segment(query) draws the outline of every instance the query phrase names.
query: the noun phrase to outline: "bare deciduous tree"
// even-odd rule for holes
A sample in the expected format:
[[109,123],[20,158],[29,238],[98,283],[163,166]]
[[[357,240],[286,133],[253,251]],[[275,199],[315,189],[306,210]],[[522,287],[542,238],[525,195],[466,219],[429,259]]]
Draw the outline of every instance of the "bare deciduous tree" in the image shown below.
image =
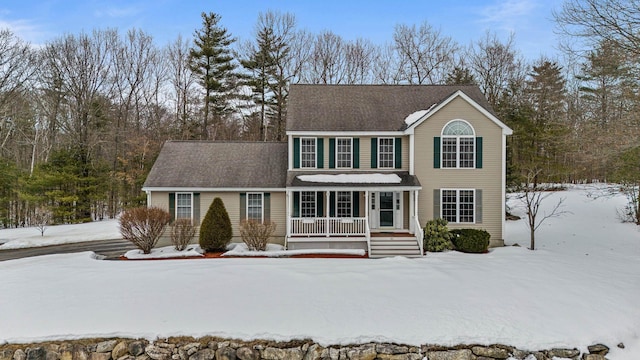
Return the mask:
[[566,198],[560,198],[554,206],[548,211],[544,211],[540,214],[540,208],[546,198],[554,194],[543,187],[535,183],[534,179],[537,177],[540,170],[531,170],[528,174],[521,193],[518,198],[524,205],[527,217],[527,222],[530,232],[530,249],[535,251],[535,235],[536,231],[544,221],[550,218],[559,217],[569,212],[561,209]]
[[640,33],[638,29],[640,25],[640,2],[636,0],[565,0],[560,11],[553,14],[561,34],[574,38],[581,38],[585,40],[587,45],[594,49],[603,40],[614,42],[619,47],[632,54],[640,55]]
[[402,80],[406,81],[411,84],[440,84],[444,83],[447,75],[453,68],[455,60],[455,54],[458,49],[458,47],[451,37],[442,35],[441,31],[433,28],[429,23],[423,22],[419,27],[400,24],[395,27],[393,37],[396,51],[400,59],[402,75]]

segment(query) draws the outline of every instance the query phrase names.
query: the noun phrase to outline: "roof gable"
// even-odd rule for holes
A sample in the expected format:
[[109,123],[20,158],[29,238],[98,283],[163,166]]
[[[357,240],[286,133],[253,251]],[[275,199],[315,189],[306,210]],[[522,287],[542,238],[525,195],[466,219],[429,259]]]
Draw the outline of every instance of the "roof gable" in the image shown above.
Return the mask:
[[430,109],[436,104],[440,104],[458,91],[462,92],[488,113],[492,114],[493,112],[486,99],[477,86],[459,85],[315,85],[293,84],[290,89],[288,114],[287,119],[287,131],[291,132],[308,131],[402,131],[406,129],[407,125],[404,120],[410,115],[418,111]]
[[166,141],[144,184],[142,189],[157,188],[190,188],[194,189],[233,188],[243,189],[256,188],[284,188],[286,183],[287,163],[287,144],[282,142],[231,142],[209,141]]
[[493,113],[489,111],[476,102],[462,91],[460,89],[440,103],[434,106],[423,114],[415,121],[408,125],[406,132],[408,133],[412,133],[414,129],[440,110],[457,98],[461,98],[464,100],[490,120],[502,129],[503,135],[511,135],[514,131],[496,117]]

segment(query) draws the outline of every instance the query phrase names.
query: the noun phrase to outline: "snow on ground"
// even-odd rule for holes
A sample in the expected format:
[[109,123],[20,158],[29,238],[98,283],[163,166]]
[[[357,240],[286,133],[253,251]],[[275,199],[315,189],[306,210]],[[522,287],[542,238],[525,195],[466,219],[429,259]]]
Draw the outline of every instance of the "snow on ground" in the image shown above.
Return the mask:
[[297,176],[299,180],[307,182],[322,183],[400,183],[402,180],[397,174],[389,174],[373,173],[371,174],[325,174],[303,175]]
[[[554,347],[577,346],[584,351],[588,345],[600,342],[612,348],[608,359],[640,359],[640,233],[635,225],[619,223],[614,209],[625,204],[622,196],[589,200],[583,189],[554,193],[542,206],[548,208],[560,197],[566,197],[566,209],[573,213],[548,220],[539,230],[536,251],[527,250],[528,232],[523,220],[507,223],[507,243],[524,245],[493,249],[489,254],[432,253],[421,259],[392,258],[382,259],[334,259],[248,258],[160,261],[99,261],[90,253],[55,255],[0,262],[0,277],[4,290],[0,292],[0,342],[26,342],[69,338],[122,336],[155,338],[176,335],[213,335],[243,339],[262,338],[278,340],[311,338],[323,344],[342,344],[372,341],[384,341],[413,344],[504,343],[531,350]],[[615,347],[621,341],[627,347],[622,350]]]
[[267,248],[266,251],[250,251],[245,243],[238,243],[230,250],[224,253],[223,256],[240,256],[257,257],[280,257],[296,255],[315,254],[355,255],[361,256],[365,255],[365,251],[356,249],[320,249],[312,250],[308,249],[292,250],[284,250],[283,246],[275,244],[267,244]]
[[124,257],[134,260],[139,259],[157,259],[170,258],[193,257],[202,257],[204,252],[199,245],[188,245],[187,248],[181,251],[176,250],[174,246],[170,246],[152,249],[150,254],[144,254],[142,250],[136,249],[130,250],[125,253]]
[[36,227],[4,229],[0,230],[0,250],[54,245],[68,243],[113,239],[121,239],[118,222],[116,219],[80,224],[50,226],[45,229],[44,237]]

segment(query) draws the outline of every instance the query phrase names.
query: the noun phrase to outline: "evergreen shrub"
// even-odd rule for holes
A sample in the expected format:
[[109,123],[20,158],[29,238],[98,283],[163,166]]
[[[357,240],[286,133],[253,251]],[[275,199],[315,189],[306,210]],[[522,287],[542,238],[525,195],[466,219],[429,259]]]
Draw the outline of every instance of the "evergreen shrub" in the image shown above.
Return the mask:
[[218,197],[216,197],[210,206],[200,226],[199,243],[202,249],[206,252],[214,252],[225,251],[232,238],[232,225],[227,211],[222,200]]
[[473,229],[467,228],[465,229],[455,229],[451,230],[451,234],[453,235],[452,240],[455,250],[467,253],[484,253],[488,251],[490,240],[490,235],[487,231],[479,229]]
[[448,222],[444,219],[438,218],[427,222],[424,228],[424,249],[429,252],[441,252],[447,250],[451,250],[455,247],[451,241],[452,235],[449,231],[447,226]]

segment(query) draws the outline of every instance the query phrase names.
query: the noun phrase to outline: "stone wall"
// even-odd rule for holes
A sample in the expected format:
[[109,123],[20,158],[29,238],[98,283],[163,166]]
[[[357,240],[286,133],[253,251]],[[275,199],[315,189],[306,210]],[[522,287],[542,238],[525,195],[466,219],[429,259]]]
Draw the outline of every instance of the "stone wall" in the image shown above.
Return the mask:
[[590,346],[588,353],[582,353],[576,349],[553,349],[533,351],[527,351],[504,345],[460,345],[452,347],[429,345],[415,346],[386,343],[369,343],[365,344],[324,347],[309,340],[298,340],[286,342],[277,342],[256,340],[250,342],[209,337],[199,338],[178,337],[151,341],[136,339],[91,339],[30,344],[8,344],[0,345],[0,360],[422,360],[484,360],[505,359],[548,360],[554,357],[580,360],[603,360],[609,349],[601,344]]

